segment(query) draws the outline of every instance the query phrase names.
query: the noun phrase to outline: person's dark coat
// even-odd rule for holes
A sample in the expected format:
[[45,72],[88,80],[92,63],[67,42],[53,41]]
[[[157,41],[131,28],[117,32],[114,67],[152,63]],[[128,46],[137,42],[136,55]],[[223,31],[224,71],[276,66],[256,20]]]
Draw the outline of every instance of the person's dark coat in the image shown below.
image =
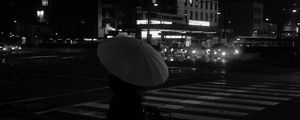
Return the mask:
[[143,109],[141,103],[141,96],[138,90],[140,89],[139,87],[125,82],[113,75],[110,75],[109,78],[109,88],[113,90],[114,94],[111,99],[109,108],[107,116],[107,120],[144,120]]

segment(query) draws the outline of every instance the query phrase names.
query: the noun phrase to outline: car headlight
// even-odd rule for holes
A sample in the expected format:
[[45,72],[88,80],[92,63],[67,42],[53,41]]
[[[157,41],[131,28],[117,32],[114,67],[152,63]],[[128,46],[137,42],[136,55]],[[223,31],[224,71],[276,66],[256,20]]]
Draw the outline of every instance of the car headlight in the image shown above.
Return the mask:
[[193,50],[192,53],[195,54],[196,52],[196,50]]
[[172,59],[171,57],[170,61],[174,61],[173,57]]
[[233,53],[238,54],[240,53],[239,50],[234,50],[236,51]]
[[226,56],[226,52],[222,52],[222,56]]

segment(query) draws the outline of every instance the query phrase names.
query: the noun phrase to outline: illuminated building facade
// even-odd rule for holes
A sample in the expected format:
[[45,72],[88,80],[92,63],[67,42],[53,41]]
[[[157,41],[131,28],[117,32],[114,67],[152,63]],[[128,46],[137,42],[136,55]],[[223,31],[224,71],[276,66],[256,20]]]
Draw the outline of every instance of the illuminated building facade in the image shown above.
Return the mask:
[[42,0],[40,3],[40,7],[37,11],[36,14],[37,12],[37,18],[38,22],[47,22],[48,20],[47,21],[47,16],[48,12],[47,14],[45,13],[49,11],[47,10],[49,5],[49,1],[47,0]]
[[219,4],[218,0],[177,0],[178,12],[178,13],[176,14],[185,16],[185,19],[187,23],[189,23],[195,21],[201,21],[208,22],[209,26],[218,26],[218,21],[219,17],[218,14],[219,8]]
[[[217,13],[218,9],[218,0],[210,0],[203,2],[196,0],[189,0],[186,6],[184,0],[149,0],[145,1],[137,0],[126,1],[124,4],[124,0],[120,0],[102,1],[100,0],[99,5],[102,9],[98,9],[99,13],[98,21],[102,23],[98,25],[99,37],[103,36],[105,37],[110,36],[109,29],[114,28],[122,33],[127,32],[127,34],[133,35],[144,40],[152,40],[148,41],[153,45],[157,45],[160,43],[169,45],[175,43],[179,46],[185,47],[194,44],[201,44],[202,41],[206,42],[207,39],[212,39],[215,34],[216,34],[218,22],[218,17]],[[185,14],[184,15],[185,11],[191,11],[192,16],[188,16],[191,14]],[[201,18],[201,12],[203,16]],[[124,18],[125,15],[128,18]]]

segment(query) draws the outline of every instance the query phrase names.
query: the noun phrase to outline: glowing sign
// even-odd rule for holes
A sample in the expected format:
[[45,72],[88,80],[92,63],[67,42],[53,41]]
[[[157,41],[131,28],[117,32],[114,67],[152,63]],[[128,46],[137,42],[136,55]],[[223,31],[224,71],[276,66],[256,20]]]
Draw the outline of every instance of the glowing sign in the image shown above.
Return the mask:
[[180,39],[185,38],[185,36],[177,35],[168,35],[166,36],[164,37],[166,38],[168,38],[171,39],[169,38],[174,39]]
[[37,16],[40,17],[44,17],[44,11],[43,10],[39,10],[38,12],[37,10]]
[[[172,24],[172,22],[166,21],[152,20],[151,20],[150,24]],[[146,24],[148,24],[148,20],[137,20],[137,25]]]
[[[157,30],[159,31],[150,31],[149,35],[150,33],[152,36],[152,38],[161,38],[161,34],[160,36],[161,32],[162,31]],[[147,38],[147,31],[142,31],[142,38]]]
[[42,6],[48,6],[48,0],[42,0]]
[[189,24],[188,22],[189,25],[202,26],[210,26],[210,22],[206,21],[201,21],[193,20],[189,20]]
[[45,12],[42,10],[38,10],[37,13],[37,17],[39,22],[45,22],[46,18],[45,20]]

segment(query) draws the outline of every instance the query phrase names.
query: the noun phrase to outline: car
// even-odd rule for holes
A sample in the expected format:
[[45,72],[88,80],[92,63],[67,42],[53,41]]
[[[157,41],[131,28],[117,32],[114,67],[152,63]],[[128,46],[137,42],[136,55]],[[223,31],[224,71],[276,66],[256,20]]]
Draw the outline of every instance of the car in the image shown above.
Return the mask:
[[194,61],[199,60],[206,57],[207,53],[206,51],[207,49],[203,46],[199,45],[197,46],[192,46],[188,48],[187,53],[187,58],[190,60]]
[[217,44],[213,45],[209,50],[208,48],[208,56],[212,58],[223,59],[230,59],[234,58],[240,54],[240,50],[232,46],[227,45],[223,44]]
[[19,45],[11,45],[3,43],[0,43],[0,52],[11,52],[20,50],[23,48]]

